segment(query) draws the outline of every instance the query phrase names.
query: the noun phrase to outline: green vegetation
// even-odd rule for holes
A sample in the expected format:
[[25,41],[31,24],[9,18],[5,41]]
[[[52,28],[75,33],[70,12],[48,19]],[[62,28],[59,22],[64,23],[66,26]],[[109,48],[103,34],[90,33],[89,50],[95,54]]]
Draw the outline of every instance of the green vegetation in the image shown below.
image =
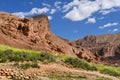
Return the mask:
[[94,64],[98,69],[100,73],[106,74],[117,77],[120,77],[120,67],[114,67],[102,65],[98,65]]
[[114,71],[114,70],[107,69],[103,69],[99,71],[104,74],[108,74],[112,76],[120,76],[120,74]]
[[74,67],[83,68],[81,69],[90,70],[97,70],[97,68],[96,67],[91,65],[87,62],[84,60],[76,58],[70,57],[69,57],[65,59],[64,62],[73,66]]
[[101,73],[106,74],[117,77],[120,77],[120,68],[118,67],[113,67],[105,65],[96,64],[87,62],[87,61],[80,59],[71,57],[67,57],[69,58],[64,59],[64,62],[68,64],[73,66],[74,67],[81,68],[86,70],[90,70],[94,71],[92,70],[99,71]]
[[12,65],[21,69],[27,69],[31,67],[34,68],[40,68],[40,66],[36,63],[23,63],[25,64],[21,63],[23,64],[15,63]]
[[96,64],[90,63],[84,60],[68,56],[65,55],[55,54],[54,55],[49,52],[36,51],[30,50],[21,49],[13,48],[8,46],[2,45],[0,45],[0,61],[1,63],[8,62],[22,62],[27,61],[34,62],[34,64],[27,63],[25,64],[21,64],[21,65],[16,63],[16,64],[13,65],[18,65],[20,67],[24,69],[26,69],[30,67],[36,68],[39,67],[37,63],[35,62],[39,61],[45,63],[56,62],[60,63],[57,61],[62,61],[64,63],[69,65],[73,67],[81,68],[86,70],[99,71],[101,73],[110,75],[120,77],[120,68],[118,67],[114,67],[103,65]]
[[39,60],[45,63],[54,62],[56,61],[54,56],[52,54],[48,53],[41,53],[39,56]]
[[[19,49],[7,47],[2,45],[1,47],[0,45],[0,61],[1,63],[8,62],[12,62],[13,61],[18,62],[22,61],[20,62],[27,61],[34,61],[34,62],[39,61],[46,62],[44,63],[54,62],[55,60],[54,56],[48,52],[43,52],[33,51],[29,50],[31,51],[22,49],[21,50]],[[4,46],[6,49],[3,49]]]
[[24,63],[26,64],[22,64],[17,67],[20,67],[22,69],[27,69],[31,67],[30,63]]
[[33,68],[40,68],[40,66],[36,63],[32,63],[31,66]]

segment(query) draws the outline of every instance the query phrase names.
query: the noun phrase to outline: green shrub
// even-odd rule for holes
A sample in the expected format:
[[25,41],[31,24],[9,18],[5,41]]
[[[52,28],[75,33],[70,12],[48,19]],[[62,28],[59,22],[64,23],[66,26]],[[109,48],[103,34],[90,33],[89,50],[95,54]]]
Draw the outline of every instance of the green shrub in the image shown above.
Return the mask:
[[7,57],[4,57],[0,58],[0,63],[4,63],[7,62],[8,58],[7,60]]
[[39,59],[39,60],[46,63],[53,62],[55,61],[55,58],[52,54],[43,52],[41,54],[40,52]]
[[18,67],[19,67],[19,63],[17,62],[16,61],[13,65],[13,66]]
[[40,66],[36,63],[32,63],[31,66],[33,68],[40,68]]
[[8,56],[9,58],[9,54],[10,56],[13,52],[13,50],[9,49],[2,52],[4,53],[1,54]]
[[120,74],[114,71],[114,70],[107,69],[104,69],[100,70],[101,73],[106,74],[113,76],[120,77]]
[[8,61],[10,59],[8,59],[12,53],[12,50],[8,49],[9,50],[2,51],[0,54],[0,62],[3,63]]
[[[22,62],[25,61],[35,61],[40,60],[38,58],[39,54],[37,53],[33,54],[35,53],[30,53],[29,51],[29,53],[25,51],[14,51],[10,49],[6,49],[8,50],[1,51],[0,54],[0,62],[4,62],[8,61],[12,62],[13,61],[17,62],[22,61]],[[7,60],[6,61],[6,59],[7,59]]]
[[27,63],[23,64],[15,63],[12,65],[14,66],[21,69],[27,69],[31,67],[34,68],[40,68],[40,66],[36,63]]
[[37,62],[39,59],[39,54],[29,54],[27,58],[26,57],[26,61],[30,61]]
[[0,62],[6,62],[7,61],[12,62],[13,61],[18,62],[23,61],[21,62],[26,61],[33,61],[34,62],[41,61],[45,63],[54,62],[55,61],[55,57],[51,54],[46,52],[36,53],[29,52],[23,51],[14,51],[10,49],[6,49],[8,50],[1,51],[0,54]]
[[21,64],[20,67],[22,69],[27,69],[31,67],[31,64],[29,63],[24,63],[26,64]]
[[90,70],[96,70],[98,69],[94,66],[91,66],[89,63],[83,60],[76,58],[68,57],[70,58],[66,58],[64,61],[64,62],[73,66],[74,67],[83,68],[81,69]]
[[11,54],[9,58],[10,61],[18,61],[16,62],[22,61],[26,61],[26,60],[28,57],[28,53],[24,52],[15,52]]

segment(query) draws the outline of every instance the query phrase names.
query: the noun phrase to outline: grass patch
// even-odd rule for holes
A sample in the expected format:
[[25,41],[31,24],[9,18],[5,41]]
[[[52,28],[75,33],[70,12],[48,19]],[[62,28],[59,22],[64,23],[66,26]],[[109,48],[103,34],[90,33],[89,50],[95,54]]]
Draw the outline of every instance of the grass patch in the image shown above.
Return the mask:
[[85,70],[95,71],[99,71],[101,73],[106,74],[117,77],[120,77],[120,68],[118,67],[113,67],[105,65],[96,64],[87,62],[87,61],[81,59],[70,57],[68,57],[63,60],[66,64],[67,64],[77,68],[81,68]]
[[40,68],[40,66],[36,63],[24,63],[20,64],[18,63],[14,63],[13,66],[14,66],[21,69],[27,69],[31,67],[32,68]]
[[104,74],[108,74],[112,76],[117,76],[115,77],[120,76],[120,74],[114,71],[114,70],[107,69],[103,69],[99,71]]
[[95,64],[98,69],[100,73],[106,74],[117,77],[120,77],[120,68],[118,67],[114,67],[103,65],[98,64],[98,65]]
[[73,66],[74,67],[81,68],[87,70],[92,70],[93,71],[98,69],[96,67],[91,65],[87,62],[81,59],[70,57],[67,58],[66,59],[65,57],[64,62]]
[[21,64],[18,66],[22,69],[27,69],[31,67],[30,63],[24,63],[26,64]]
[[31,66],[33,68],[40,68],[40,66],[36,63],[32,63]]
[[[10,47],[6,48],[6,46],[2,46],[4,45],[0,46],[0,63],[9,62],[13,62],[13,61],[17,62],[30,61],[35,62],[40,61],[45,63],[54,62],[55,62],[55,58],[56,59],[50,52],[40,52],[29,50],[31,51],[22,49],[20,50],[21,49],[11,48]],[[3,49],[3,47],[5,48],[7,49]]]
[[39,57],[40,57],[39,60],[45,63],[54,62],[56,61],[54,56],[53,55],[49,53],[44,53],[44,52],[40,54]]

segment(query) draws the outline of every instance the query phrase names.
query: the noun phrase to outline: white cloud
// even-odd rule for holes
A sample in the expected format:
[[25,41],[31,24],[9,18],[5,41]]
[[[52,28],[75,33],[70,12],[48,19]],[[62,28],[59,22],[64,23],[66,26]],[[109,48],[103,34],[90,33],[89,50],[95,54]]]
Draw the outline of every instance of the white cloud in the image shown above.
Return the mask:
[[120,29],[116,28],[112,30],[109,30],[109,32],[116,32]]
[[103,20],[104,18],[105,17],[102,17],[98,18],[98,20]]
[[116,9],[112,8],[113,9],[105,10],[101,10],[100,13],[102,13],[104,15],[109,14],[109,13],[117,11]]
[[11,13],[14,15],[18,16],[22,18],[34,15],[39,14],[46,13],[50,10],[46,7],[42,8],[32,8],[32,10],[28,12],[19,12]]
[[33,14],[37,14],[46,13],[50,10],[49,9],[45,7],[43,8],[34,8],[29,12],[28,13],[32,15]]
[[88,21],[85,23],[96,23],[96,19],[94,18],[88,18]]
[[116,7],[120,7],[120,0],[97,0],[101,5],[101,9],[105,10],[106,9],[110,9]]
[[46,3],[42,3],[43,6],[47,7],[51,7],[51,5]]
[[56,1],[54,4],[55,7],[59,10],[61,10],[61,6],[59,5],[63,2],[59,1]]
[[85,19],[86,16],[90,16],[88,15],[83,14],[85,13],[80,13],[77,8],[78,7],[74,7],[73,10],[68,13],[63,17],[66,18],[67,18],[73,21],[77,21]]
[[48,19],[51,20],[54,18],[52,16],[48,16]]
[[116,26],[120,24],[116,22],[113,23],[108,23],[104,25],[99,27],[99,29],[103,29],[109,27]]
[[81,5],[80,4],[79,0],[73,0],[72,2],[68,3],[68,4],[63,6],[63,10],[64,8],[63,12],[66,12],[73,7],[77,6]]
[[[64,6],[64,11],[66,12],[67,11],[74,6],[76,6],[74,8],[67,13],[64,17],[65,18],[69,19],[73,21],[80,21],[85,19],[91,16],[92,14],[93,13],[99,10],[99,6],[94,2],[89,1],[85,0],[80,0],[82,1],[76,0],[72,1],[74,2],[69,3],[69,4]],[[77,13],[77,17],[76,15]]]
[[73,21],[80,21],[85,19],[88,18],[94,14],[92,13],[99,12],[103,14],[107,14],[116,10],[113,8],[117,8],[120,7],[120,0],[73,0],[73,1],[65,5],[64,4],[63,11],[64,12],[66,12],[65,16],[63,17],[69,19]]
[[25,16],[26,15],[22,12],[16,12],[11,14],[21,17],[19,18],[24,18]]
[[54,14],[56,11],[56,9],[51,9],[50,14]]
[[118,28],[114,29],[113,28],[113,32],[115,32],[119,30]]

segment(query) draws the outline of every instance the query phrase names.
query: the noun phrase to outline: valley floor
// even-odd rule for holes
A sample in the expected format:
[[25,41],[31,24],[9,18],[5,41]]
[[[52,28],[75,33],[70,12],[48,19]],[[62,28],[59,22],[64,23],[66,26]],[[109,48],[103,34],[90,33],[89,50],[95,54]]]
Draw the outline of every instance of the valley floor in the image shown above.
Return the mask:
[[[14,65],[14,62],[11,63],[0,63],[0,80],[120,80],[120,78],[118,78],[111,76],[99,73],[100,72],[92,71],[94,72],[90,71],[87,71],[75,68],[71,68],[66,66],[62,64],[52,63],[44,64],[39,62],[38,65],[41,67],[39,68],[31,68],[31,67],[27,69],[21,69],[12,65]],[[13,77],[16,77],[16,79],[9,79]],[[22,79],[19,79],[17,78],[22,77]],[[29,79],[30,78],[32,79]]]

